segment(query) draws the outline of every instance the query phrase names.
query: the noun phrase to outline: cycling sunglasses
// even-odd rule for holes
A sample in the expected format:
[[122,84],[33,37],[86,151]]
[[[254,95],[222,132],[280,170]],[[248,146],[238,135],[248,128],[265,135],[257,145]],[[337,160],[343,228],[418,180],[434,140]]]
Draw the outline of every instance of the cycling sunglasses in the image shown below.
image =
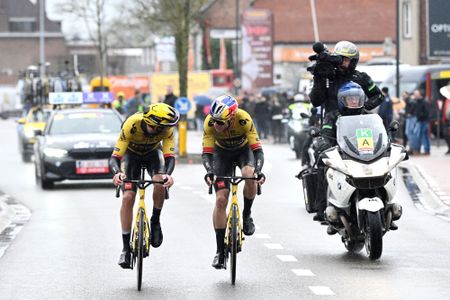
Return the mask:
[[225,124],[225,122],[224,121],[216,120],[213,119],[214,123],[215,123],[220,126],[226,125]]

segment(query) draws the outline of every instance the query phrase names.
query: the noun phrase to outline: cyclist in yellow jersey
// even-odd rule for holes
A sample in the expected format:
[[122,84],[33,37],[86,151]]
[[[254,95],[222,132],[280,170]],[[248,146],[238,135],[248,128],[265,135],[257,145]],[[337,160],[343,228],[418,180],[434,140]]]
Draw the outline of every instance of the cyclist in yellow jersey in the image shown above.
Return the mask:
[[229,95],[224,95],[215,99],[211,106],[210,111],[204,122],[203,147],[202,157],[204,166],[207,172],[204,179],[209,185],[214,184],[216,195],[216,203],[213,213],[213,223],[215,230],[217,247],[216,254],[213,260],[212,266],[217,269],[225,268],[225,260],[224,241],[226,225],[226,210],[230,189],[230,182],[222,180],[215,180],[215,176],[231,176],[233,163],[237,164],[241,170],[242,176],[247,177],[255,177],[259,180],[246,180],[244,188],[243,230],[245,235],[252,235],[256,229],[251,214],[251,207],[256,194],[256,184],[263,184],[266,176],[261,172],[264,162],[264,156],[261,143],[251,117],[247,112],[238,108],[238,104],[235,98]]
[[[134,180],[139,179],[141,165],[146,165],[149,174],[155,182],[167,179],[165,185],[155,184],[153,194],[153,211],[150,224],[151,236],[151,245],[156,248],[161,245],[163,238],[159,219],[165,196],[165,189],[173,185],[172,173],[175,165],[174,148],[174,127],[179,120],[179,114],[177,110],[165,103],[151,104],[145,111],[136,113],[131,116],[123,123],[120,135],[116,144],[110,160],[110,167],[114,175],[113,181],[116,186],[122,184],[124,179]],[[136,185],[132,183],[126,183],[122,186],[123,196],[120,214],[122,230],[123,249],[118,264],[123,268],[130,268],[130,235],[133,216],[133,207],[137,189]]]

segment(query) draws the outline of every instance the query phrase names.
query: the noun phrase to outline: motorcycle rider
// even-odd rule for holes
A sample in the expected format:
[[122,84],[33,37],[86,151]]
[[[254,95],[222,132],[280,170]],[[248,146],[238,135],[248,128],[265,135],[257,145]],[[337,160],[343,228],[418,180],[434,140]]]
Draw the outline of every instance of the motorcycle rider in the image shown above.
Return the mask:
[[[310,69],[313,75],[313,86],[309,96],[314,107],[322,106],[325,114],[325,121],[322,127],[325,132],[329,129],[331,129],[339,114],[338,91],[344,84],[351,81],[359,85],[367,97],[363,108],[367,110],[371,110],[375,108],[383,102],[384,98],[380,90],[372,80],[366,73],[357,71],[356,67],[359,60],[359,51],[356,45],[348,41],[340,41],[335,46],[333,53],[328,56],[326,48],[321,44],[321,52],[327,55],[319,54],[314,44],[313,48],[318,54],[317,59],[317,63]],[[325,176],[323,166],[319,172],[319,181],[316,192],[317,206],[317,213],[312,220],[319,221],[324,221],[324,212],[326,207],[327,189],[327,182]],[[320,139],[316,149],[317,155],[333,145],[329,140],[323,138]]]

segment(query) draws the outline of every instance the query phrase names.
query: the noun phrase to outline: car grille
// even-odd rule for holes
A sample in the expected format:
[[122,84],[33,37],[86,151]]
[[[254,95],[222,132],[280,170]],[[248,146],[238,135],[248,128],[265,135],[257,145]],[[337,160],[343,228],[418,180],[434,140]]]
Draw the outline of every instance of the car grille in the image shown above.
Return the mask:
[[98,159],[109,158],[114,150],[111,148],[85,148],[83,149],[73,149],[68,152],[68,154],[71,158],[76,159]]

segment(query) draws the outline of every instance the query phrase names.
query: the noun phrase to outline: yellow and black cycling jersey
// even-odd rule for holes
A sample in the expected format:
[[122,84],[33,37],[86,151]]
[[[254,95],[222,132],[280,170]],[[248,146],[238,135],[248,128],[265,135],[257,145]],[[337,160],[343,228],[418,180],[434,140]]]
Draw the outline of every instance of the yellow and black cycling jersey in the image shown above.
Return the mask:
[[162,140],[162,150],[165,157],[173,157],[175,144],[174,141],[174,127],[161,127],[161,132],[154,134],[150,134],[145,131],[145,124],[143,121],[143,113],[136,113],[129,117],[122,125],[121,133],[117,142],[116,143],[112,156],[121,159],[128,150],[138,155],[144,156],[148,154],[159,147]]
[[214,151],[214,145],[227,150],[234,150],[239,149],[248,144],[253,151],[262,148],[256,129],[250,116],[247,112],[241,109],[238,109],[235,116],[232,120],[230,126],[222,132],[216,131],[214,127],[214,121],[209,114],[204,121],[204,131],[202,145],[203,143],[203,153],[208,153],[212,154]]

